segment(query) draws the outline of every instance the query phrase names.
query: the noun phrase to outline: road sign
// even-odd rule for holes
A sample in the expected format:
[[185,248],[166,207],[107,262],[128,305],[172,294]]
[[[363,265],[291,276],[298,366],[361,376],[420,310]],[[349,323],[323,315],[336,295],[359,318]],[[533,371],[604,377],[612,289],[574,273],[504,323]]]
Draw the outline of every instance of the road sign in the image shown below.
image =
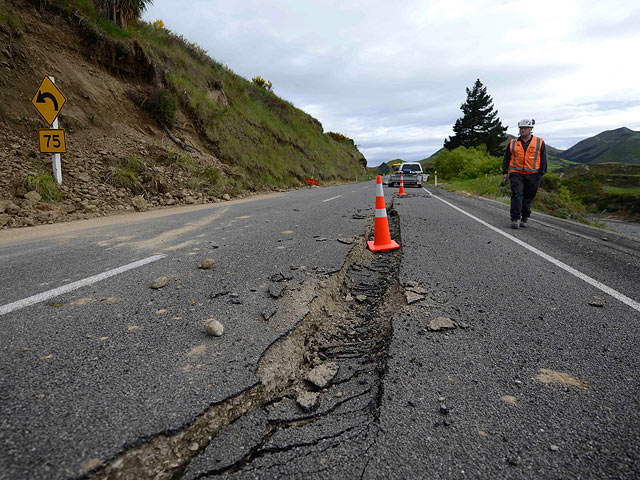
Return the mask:
[[32,103],[48,124],[52,125],[54,121],[60,112],[66,100],[64,96],[61,92],[55,85],[49,77],[45,75],[37,91],[32,100]]
[[317,186],[319,182],[318,181],[317,179],[312,179],[314,178],[307,177],[305,182],[307,185],[316,186]]
[[39,129],[39,137],[40,153],[66,153],[66,148],[65,133],[63,129]]

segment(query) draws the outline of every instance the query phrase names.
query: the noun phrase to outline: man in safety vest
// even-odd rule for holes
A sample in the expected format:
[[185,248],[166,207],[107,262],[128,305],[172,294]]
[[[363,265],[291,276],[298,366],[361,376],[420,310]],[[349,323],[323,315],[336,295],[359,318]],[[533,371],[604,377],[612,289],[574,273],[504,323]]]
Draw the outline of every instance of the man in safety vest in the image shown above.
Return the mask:
[[510,214],[511,220],[511,228],[516,229],[520,227],[524,228],[528,226],[527,222],[531,214],[531,204],[536,195],[541,179],[547,170],[547,157],[545,143],[541,137],[535,137],[531,133],[536,120],[530,119],[524,119],[518,122],[519,132],[519,138],[509,141],[503,160],[503,166],[502,170],[504,179],[509,179],[512,193]]

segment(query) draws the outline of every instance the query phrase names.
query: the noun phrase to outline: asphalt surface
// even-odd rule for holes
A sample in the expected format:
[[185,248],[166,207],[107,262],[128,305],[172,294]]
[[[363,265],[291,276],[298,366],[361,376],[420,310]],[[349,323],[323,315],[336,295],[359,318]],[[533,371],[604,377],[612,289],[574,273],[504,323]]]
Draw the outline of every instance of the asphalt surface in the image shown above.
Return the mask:
[[[407,189],[407,197],[395,197],[396,188],[385,188],[393,233],[403,246],[396,254],[359,255],[347,272],[342,294],[365,294],[364,300],[343,305],[351,325],[319,347],[322,358],[337,361],[341,368],[333,384],[322,390],[317,410],[303,412],[290,394],[269,400],[220,431],[185,468],[184,478],[404,478],[635,478],[640,477],[639,312],[447,205],[421,189]],[[315,188],[241,201],[110,218],[102,221],[0,233],[0,306],[160,253],[166,257],[95,284],[0,316],[0,478],[74,478],[161,434],[173,435],[211,407],[258,383],[256,368],[264,352],[303,320],[313,299],[359,248],[336,239],[361,238],[373,222],[375,187],[371,183]],[[504,206],[455,195],[427,186],[435,195],[639,302],[640,250],[537,220],[535,212],[529,229],[511,231]],[[397,284],[423,287],[425,299],[406,305]],[[226,333],[217,339],[204,334],[204,321],[212,316],[222,321]],[[459,325],[455,330],[432,332],[426,327],[435,317],[447,317]],[[166,287],[155,291],[148,286],[157,276],[168,276]],[[211,271],[196,268],[206,256],[217,261]],[[340,324],[340,315],[327,315],[326,322]]]
[[[339,243],[336,238],[362,236],[373,212],[372,186],[355,185],[310,189],[248,201],[217,204],[197,209],[176,209],[172,215],[156,217],[154,213],[110,219],[111,225],[83,228],[83,224],[67,226],[74,231],[60,234],[58,226],[17,237],[15,232],[0,233],[1,281],[0,306],[158,253],[168,255],[163,259],[73,292],[0,316],[0,409],[1,433],[0,478],[64,478],[78,476],[95,464],[95,459],[105,460],[160,433],[174,431],[217,402],[258,382],[255,372],[258,357],[275,340],[294,325],[307,311],[287,310],[288,315],[265,322],[262,311],[286,307],[286,292],[277,301],[268,292],[273,274],[285,272],[287,288],[294,290],[316,273],[339,270],[351,245]],[[204,321],[214,316],[225,325],[225,336],[215,339],[205,334]],[[158,276],[168,276],[167,286],[156,291],[148,286]],[[208,256],[216,260],[213,270],[198,270],[201,261]],[[362,218],[351,218],[362,208]]]
[[[639,366],[640,313],[423,192],[394,202],[401,222],[403,249],[400,282],[416,281],[429,292],[426,300],[395,316],[380,421],[381,434],[364,478],[639,478],[640,438]],[[479,200],[466,198],[430,188],[434,193],[487,222],[637,300],[640,296],[638,255],[596,240],[590,240],[538,224],[533,213],[531,229],[510,230],[507,212]],[[581,381],[582,388],[537,380],[542,368],[565,373]],[[469,328],[432,332],[425,327],[435,317],[446,317]],[[602,297],[602,308],[590,305],[594,297]]]

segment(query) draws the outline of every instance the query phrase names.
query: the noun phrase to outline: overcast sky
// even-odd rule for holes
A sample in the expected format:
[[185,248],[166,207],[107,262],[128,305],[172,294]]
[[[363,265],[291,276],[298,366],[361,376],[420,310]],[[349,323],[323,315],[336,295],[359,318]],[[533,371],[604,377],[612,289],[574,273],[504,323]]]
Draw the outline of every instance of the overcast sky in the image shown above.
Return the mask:
[[155,0],[142,17],[147,21],[162,20],[167,28],[202,46],[211,57],[248,79],[258,75],[273,82],[273,92],[322,121],[325,131],[337,131],[354,139],[371,166],[393,159],[418,160],[429,156],[439,149],[461,113],[460,106],[466,99],[466,90],[478,77],[486,87],[508,133],[517,134],[517,121],[527,116],[536,119],[535,134],[543,137],[548,145],[563,149],[598,133],[623,126],[640,131],[640,2],[636,0],[534,0],[527,1],[493,0],[384,1],[372,0],[224,0]]

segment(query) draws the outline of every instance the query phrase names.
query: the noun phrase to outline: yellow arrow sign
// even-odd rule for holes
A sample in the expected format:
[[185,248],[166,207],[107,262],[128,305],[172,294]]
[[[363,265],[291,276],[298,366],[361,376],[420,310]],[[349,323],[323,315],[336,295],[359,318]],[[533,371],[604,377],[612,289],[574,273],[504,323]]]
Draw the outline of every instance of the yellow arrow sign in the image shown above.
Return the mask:
[[66,153],[66,144],[64,130],[60,129],[39,129],[39,144],[41,153]]
[[48,124],[52,125],[56,117],[57,117],[66,101],[66,99],[59,89],[55,85],[46,74],[32,100],[32,103]]

